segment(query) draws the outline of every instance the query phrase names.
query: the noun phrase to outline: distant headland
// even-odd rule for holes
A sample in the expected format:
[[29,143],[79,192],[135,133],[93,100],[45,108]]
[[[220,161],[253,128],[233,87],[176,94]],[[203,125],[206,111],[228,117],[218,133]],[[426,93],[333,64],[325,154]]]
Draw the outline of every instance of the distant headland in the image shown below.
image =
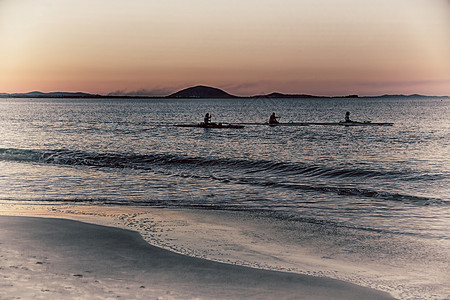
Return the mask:
[[237,99],[274,98],[288,98],[292,99],[303,98],[374,98],[397,97],[407,98],[414,97],[450,97],[448,96],[429,96],[417,94],[407,95],[394,95],[366,96],[359,96],[355,94],[343,96],[321,96],[305,94],[287,94],[275,92],[274,93],[250,96],[236,96],[228,93],[218,88],[200,85],[183,89],[167,96],[143,96],[121,95],[121,96],[93,94],[80,92],[55,92],[45,93],[36,91],[25,93],[0,93],[0,98],[140,98],[148,98],[193,99],[230,99],[234,98]]

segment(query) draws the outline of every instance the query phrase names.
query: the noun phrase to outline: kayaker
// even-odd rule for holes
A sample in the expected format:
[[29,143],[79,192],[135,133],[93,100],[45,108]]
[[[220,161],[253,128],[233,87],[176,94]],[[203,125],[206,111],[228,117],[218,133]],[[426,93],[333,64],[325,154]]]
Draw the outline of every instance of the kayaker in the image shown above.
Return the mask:
[[350,113],[348,110],[345,115],[345,122],[352,122],[350,118]]
[[276,119],[280,117],[276,117],[275,114],[275,113],[271,113],[273,114],[269,117],[269,124],[276,124],[280,122]]
[[204,124],[206,125],[210,124],[211,120],[211,115],[208,113],[207,112],[204,118]]

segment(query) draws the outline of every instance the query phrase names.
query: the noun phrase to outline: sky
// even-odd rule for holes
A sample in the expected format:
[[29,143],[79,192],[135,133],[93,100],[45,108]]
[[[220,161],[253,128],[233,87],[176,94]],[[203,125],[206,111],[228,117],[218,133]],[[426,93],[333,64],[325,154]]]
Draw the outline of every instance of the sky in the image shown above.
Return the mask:
[[115,0],[0,0],[0,92],[58,91],[85,92],[103,94],[165,95],[190,86],[205,85],[221,88],[230,93],[242,96],[275,92],[321,95],[366,95],[401,94],[450,95],[450,0]]

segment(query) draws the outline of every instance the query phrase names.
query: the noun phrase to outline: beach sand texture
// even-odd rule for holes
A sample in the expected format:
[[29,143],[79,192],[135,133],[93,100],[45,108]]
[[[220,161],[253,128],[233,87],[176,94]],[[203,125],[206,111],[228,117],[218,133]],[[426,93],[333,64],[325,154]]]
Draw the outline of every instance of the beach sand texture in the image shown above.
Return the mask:
[[137,232],[111,227],[107,227],[63,219],[27,217],[0,216],[0,299],[180,299],[385,299],[393,299],[388,295],[378,291],[337,280],[282,272],[262,270],[214,262],[182,255],[152,246],[145,242]]

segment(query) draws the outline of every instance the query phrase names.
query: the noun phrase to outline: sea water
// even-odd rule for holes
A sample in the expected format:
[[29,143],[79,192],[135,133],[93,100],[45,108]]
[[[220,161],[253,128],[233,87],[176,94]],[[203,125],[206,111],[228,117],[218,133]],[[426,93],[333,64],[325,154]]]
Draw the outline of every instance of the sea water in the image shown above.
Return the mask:
[[[303,243],[331,258],[340,253],[348,259],[360,260],[362,264],[379,262],[380,268],[393,267],[403,271],[405,286],[395,279],[386,278],[385,289],[403,299],[414,298],[446,299],[450,294],[449,263],[450,259],[450,98],[384,97],[380,98],[303,99],[0,99],[0,200],[4,203],[34,203],[144,206],[237,212],[244,217],[260,215],[279,224],[278,228],[288,228]],[[352,120],[395,123],[391,126],[351,126],[323,125],[271,127],[263,124],[273,111],[280,116],[280,122],[340,122],[346,111],[350,111]],[[243,129],[183,128],[172,126],[181,123],[199,123],[206,113],[211,113],[213,123],[249,123]]]

